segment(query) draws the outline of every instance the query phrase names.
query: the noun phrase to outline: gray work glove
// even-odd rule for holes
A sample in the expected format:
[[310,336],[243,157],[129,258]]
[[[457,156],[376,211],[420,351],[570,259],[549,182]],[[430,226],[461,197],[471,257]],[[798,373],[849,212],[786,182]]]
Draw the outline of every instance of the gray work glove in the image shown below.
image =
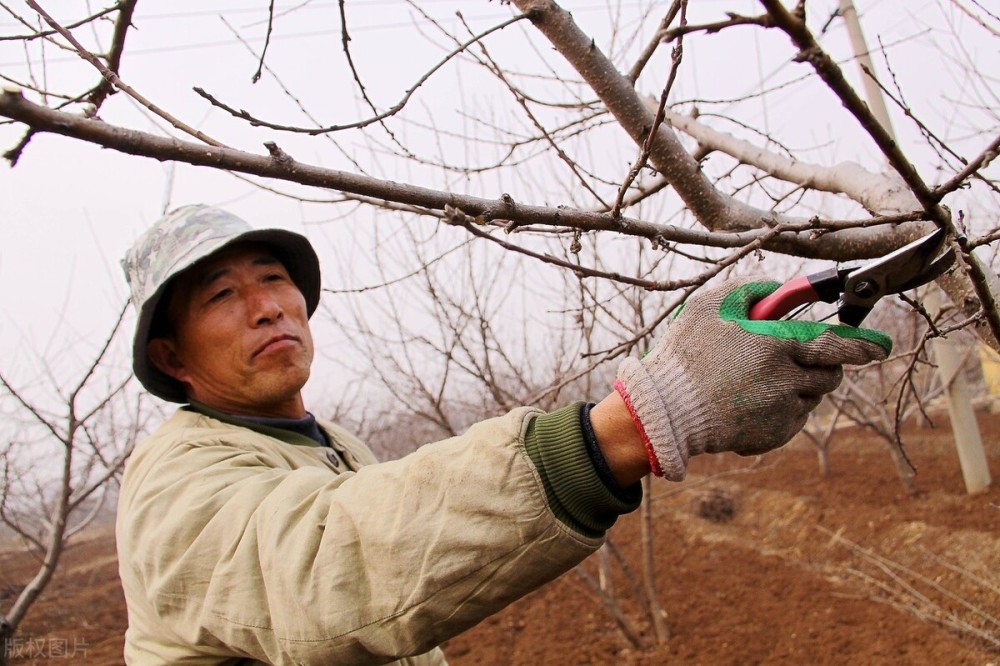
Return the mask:
[[752,321],[747,314],[751,305],[781,286],[775,282],[757,282],[736,278],[693,297],[667,328],[663,336],[643,359],[627,358],[619,367],[615,387],[628,407],[649,454],[653,473],[671,480],[683,480],[690,455],[731,451],[744,455],[759,454],[783,445],[803,427],[809,414],[820,402],[823,395],[836,389],[843,377],[842,364],[858,365],[885,359],[892,348],[892,339],[879,331],[807,321]]

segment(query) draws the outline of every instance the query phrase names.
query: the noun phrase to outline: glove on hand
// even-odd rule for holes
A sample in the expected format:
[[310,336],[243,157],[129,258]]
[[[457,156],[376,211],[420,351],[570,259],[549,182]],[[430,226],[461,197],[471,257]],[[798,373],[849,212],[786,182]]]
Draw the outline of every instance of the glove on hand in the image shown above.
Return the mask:
[[750,321],[749,307],[781,286],[775,282],[754,282],[744,278],[731,280],[692,298],[667,328],[666,333],[643,359],[627,358],[619,367],[615,388],[626,403],[647,450],[654,474],[681,481],[686,475],[688,457],[707,452],[733,451],[742,455],[757,455],[783,445],[803,427],[809,414],[820,402],[823,395],[836,389],[843,377],[842,364],[858,365],[885,359],[893,346],[890,337],[878,331],[806,321]]

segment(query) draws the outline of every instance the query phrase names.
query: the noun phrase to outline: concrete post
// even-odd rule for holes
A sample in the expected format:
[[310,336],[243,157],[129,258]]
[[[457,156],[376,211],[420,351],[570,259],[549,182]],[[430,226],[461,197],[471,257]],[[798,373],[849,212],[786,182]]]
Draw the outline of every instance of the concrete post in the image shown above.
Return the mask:
[[[932,343],[939,370],[939,375],[946,389],[946,398],[956,446],[968,493],[978,492],[991,484],[989,470],[969,392],[961,369],[962,355],[953,341],[937,337]],[[874,68],[852,0],[840,0],[840,11],[846,25],[854,52],[860,66],[866,67],[871,76],[863,72],[861,77],[869,107],[876,118],[890,134],[894,134],[881,90],[874,81]],[[942,308],[940,289],[932,285],[925,299],[925,305],[931,315],[936,315]]]

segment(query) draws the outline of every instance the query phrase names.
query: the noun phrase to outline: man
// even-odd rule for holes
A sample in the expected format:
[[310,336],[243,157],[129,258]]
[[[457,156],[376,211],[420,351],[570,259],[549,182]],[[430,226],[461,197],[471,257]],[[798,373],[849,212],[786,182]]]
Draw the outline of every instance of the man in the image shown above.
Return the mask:
[[135,450],[124,475],[117,525],[120,571],[128,607],[125,660],[133,664],[306,664],[444,664],[439,644],[574,566],[597,549],[618,516],[639,506],[641,478],[651,472],[673,480],[683,479],[690,456],[707,452],[760,453],[782,445],[801,427],[810,411],[841,379],[841,365],[885,358],[892,344],[882,333],[807,322],[748,322],[748,306],[777,285],[734,280],[691,300],[647,357],[622,362],[614,390],[597,405],[574,404],[547,415],[526,407],[475,425],[459,437],[428,445],[398,461],[379,463],[361,442],[337,425],[315,419],[306,409],[300,392],[309,375],[314,348],[308,321],[320,299],[318,258],[304,236],[281,230],[252,230],[239,218],[206,206],[188,206],[169,213],[138,240],[123,261],[138,316],[134,345],[134,372],[150,393],[185,405]]

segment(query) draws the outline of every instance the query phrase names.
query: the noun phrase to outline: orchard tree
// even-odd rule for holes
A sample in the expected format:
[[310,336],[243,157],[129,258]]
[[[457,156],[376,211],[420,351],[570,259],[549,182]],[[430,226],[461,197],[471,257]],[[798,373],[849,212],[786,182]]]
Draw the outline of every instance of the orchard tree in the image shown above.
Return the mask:
[[[94,351],[90,359],[52,358],[41,358],[34,364],[38,376],[20,383],[11,377],[8,369],[0,370],[0,402],[5,408],[5,441],[0,442],[0,527],[13,537],[28,557],[38,564],[34,574],[22,580],[0,573],[0,582],[15,593],[8,607],[0,607],[0,666],[8,663],[19,628],[32,607],[50,583],[73,536],[112,511],[122,467],[151,414],[140,395],[128,391],[132,376],[115,363],[114,345],[122,322],[123,309],[110,334]],[[78,378],[66,379],[72,365],[80,365]]]

